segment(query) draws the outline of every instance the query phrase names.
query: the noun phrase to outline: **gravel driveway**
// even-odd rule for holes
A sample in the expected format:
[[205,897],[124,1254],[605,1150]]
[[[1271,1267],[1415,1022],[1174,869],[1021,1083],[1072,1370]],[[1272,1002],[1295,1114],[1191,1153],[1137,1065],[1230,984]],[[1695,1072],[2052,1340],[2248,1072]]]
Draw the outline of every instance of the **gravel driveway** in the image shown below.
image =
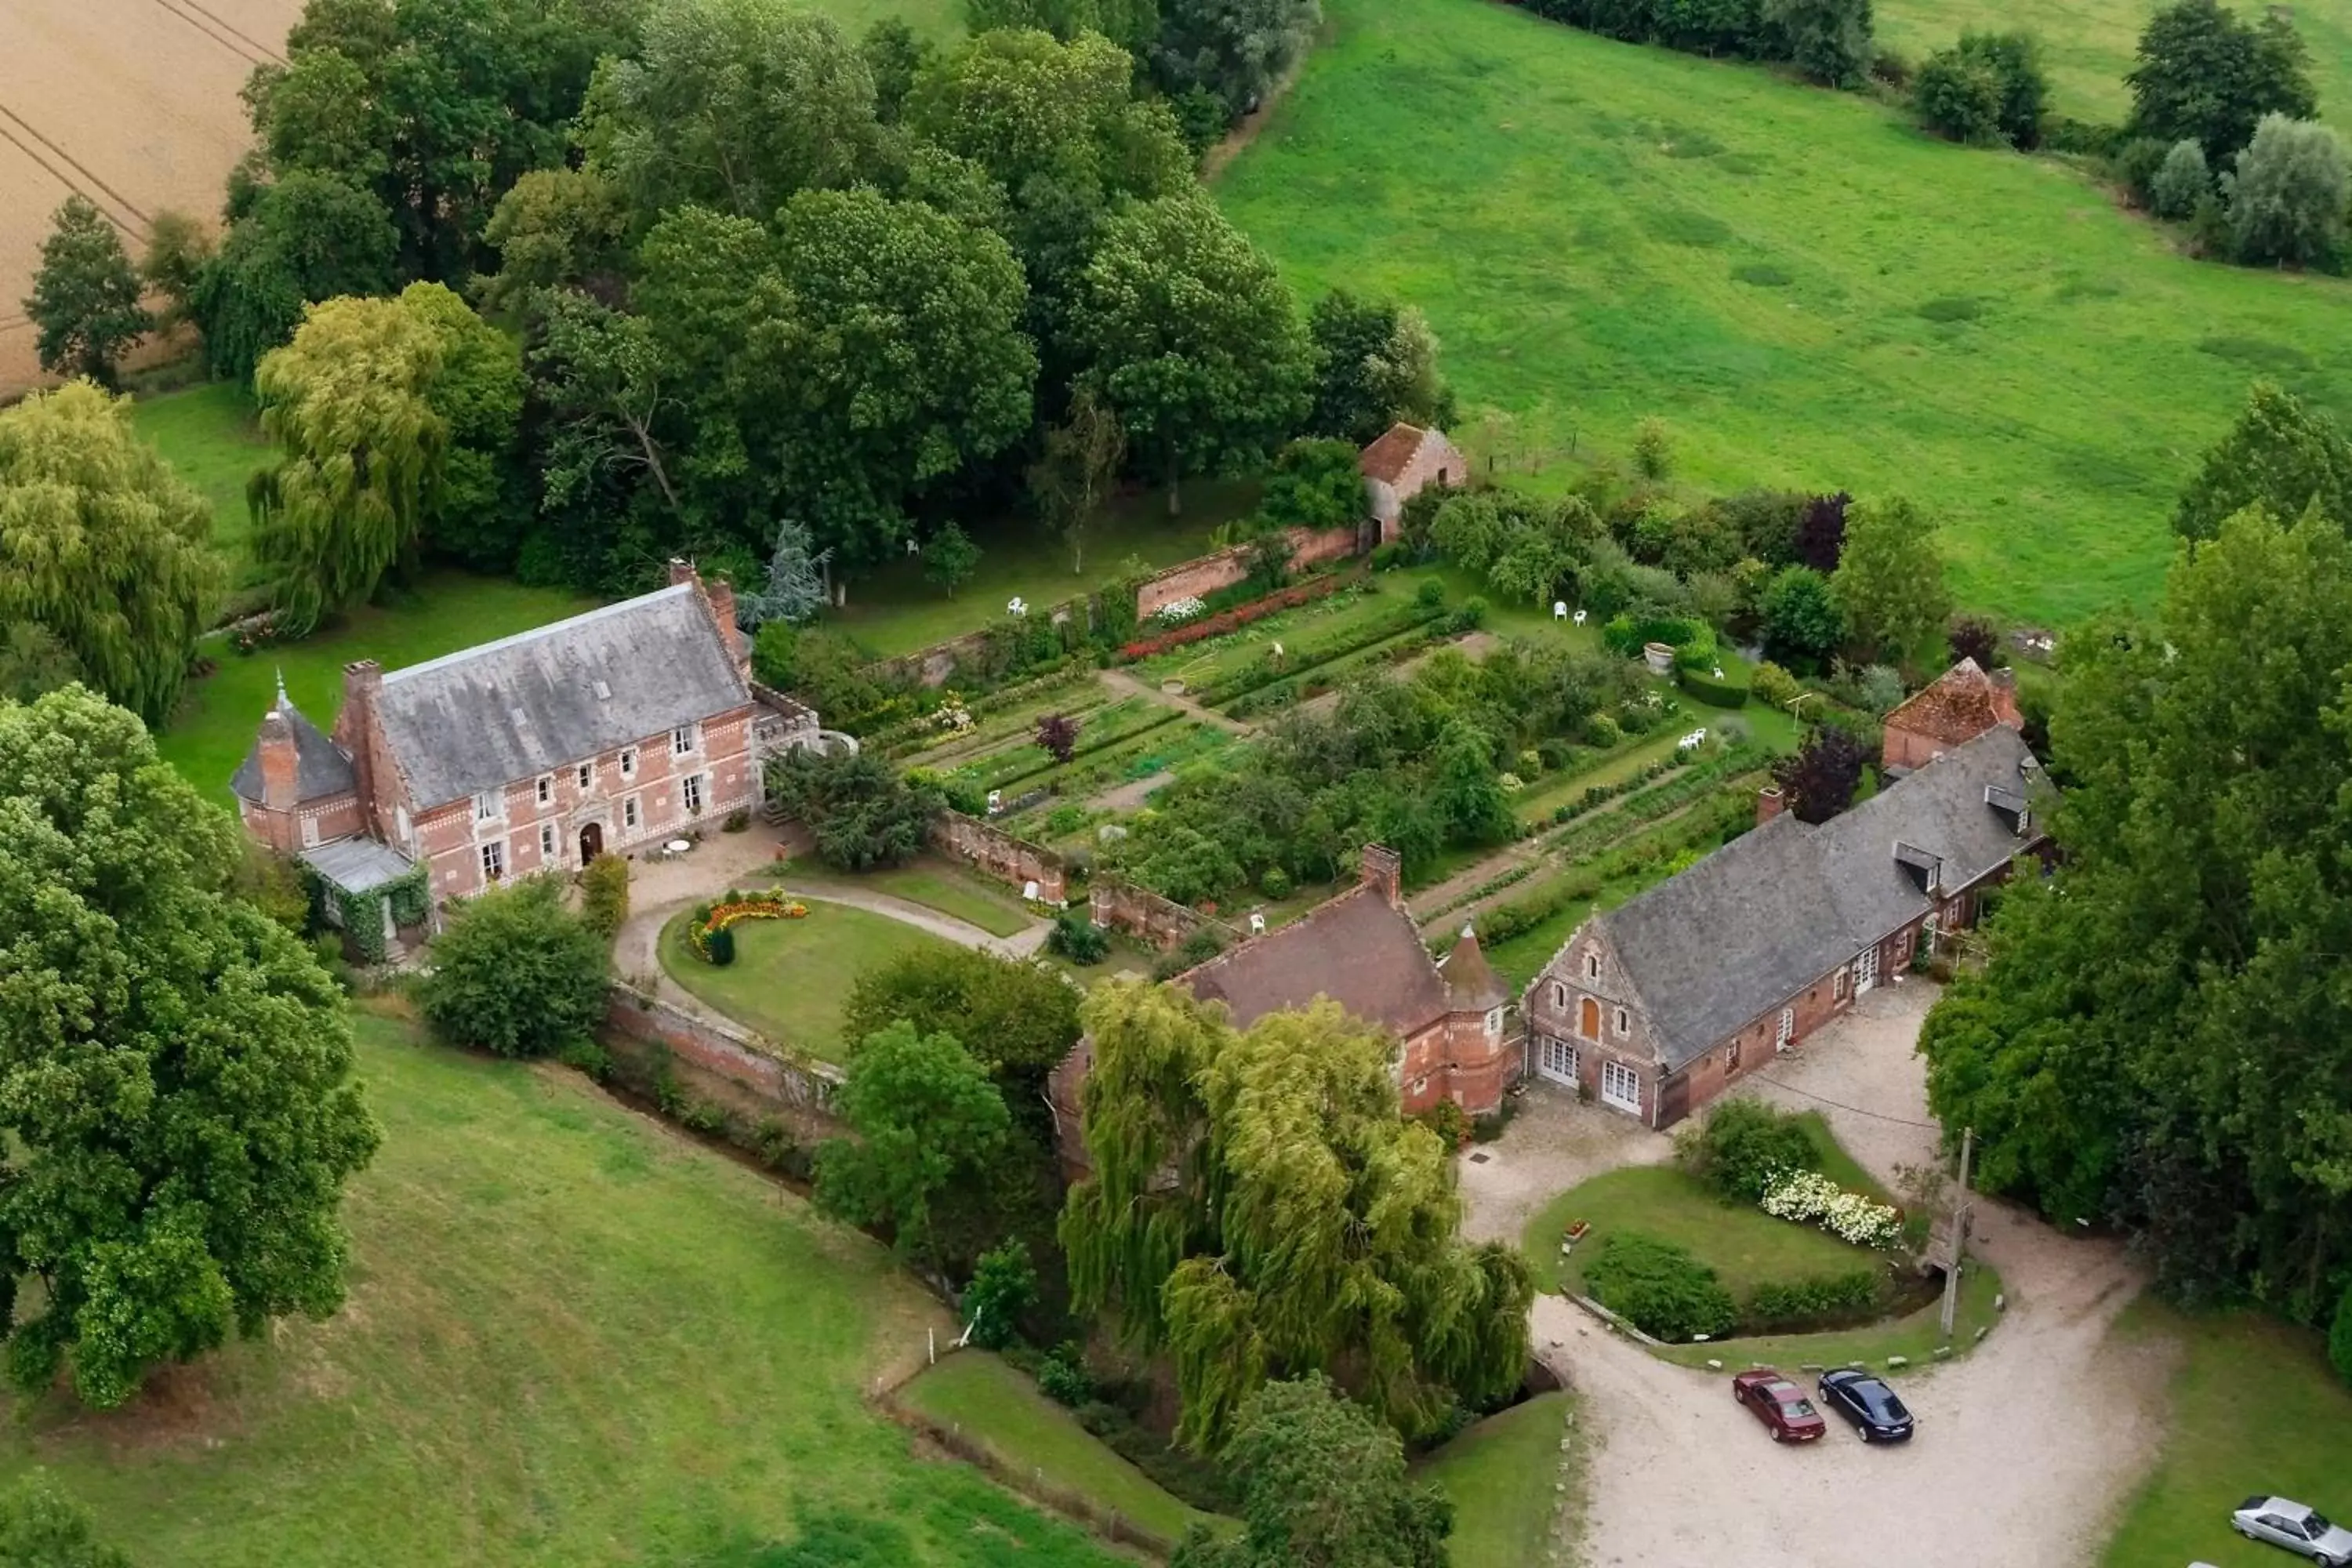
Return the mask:
[[[2168,1367],[2160,1349],[2110,1344],[2106,1330],[2140,1282],[2118,1245],[2067,1238],[2024,1214],[1979,1200],[1980,1248],[2001,1272],[2010,1304],[2003,1321],[1973,1354],[1946,1365],[1905,1371],[1898,1382],[1921,1423],[1916,1439],[1895,1449],[1865,1447],[1839,1422],[1820,1445],[1784,1450],[1730,1401],[1727,1374],[1692,1372],[1655,1360],[1558,1297],[1539,1297],[1532,1322],[1538,1344],[1587,1397],[1585,1429],[1595,1436],[1585,1561],[1603,1568],[1692,1568],[1718,1563],[1765,1568],[2074,1568],[2094,1560],[2114,1513],[2151,1460]],[[1761,1092],[1790,1105],[1824,1110],[1844,1145],[1882,1179],[1934,1153],[1934,1131],[1902,1122],[1926,1121],[1923,1069],[1911,1047],[1934,988],[1915,980],[1869,995],[1856,1013],[1808,1041],[1800,1056],[1774,1064]],[[1663,1140],[1562,1097],[1544,1096],[1542,1109],[1516,1121],[1491,1166],[1464,1167],[1474,1234],[1511,1234],[1557,1186],[1531,1191],[1555,1173],[1570,1183],[1608,1164],[1662,1157]]]

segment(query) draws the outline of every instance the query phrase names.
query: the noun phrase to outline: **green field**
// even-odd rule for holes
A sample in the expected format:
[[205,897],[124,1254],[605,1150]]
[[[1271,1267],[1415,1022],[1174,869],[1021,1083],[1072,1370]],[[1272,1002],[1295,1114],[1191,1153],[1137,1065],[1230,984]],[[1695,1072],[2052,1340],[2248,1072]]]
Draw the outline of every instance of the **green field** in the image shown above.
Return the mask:
[[896,920],[844,905],[810,901],[805,919],[747,921],[733,927],[738,956],[731,965],[717,967],[694,955],[684,935],[693,911],[682,911],[663,927],[657,951],[665,972],[689,993],[772,1042],[833,1062],[845,1059],[841,1023],[848,994],[859,973],[908,952],[947,949],[942,940]]
[[[359,1062],[386,1140],[346,1204],[353,1246],[350,1304],[326,1324],[290,1323],[167,1376],[147,1395],[114,1415],[82,1415],[55,1397],[20,1405],[0,1446],[0,1471],[45,1464],[138,1563],[181,1568],[607,1564],[640,1568],[804,1561],[1065,1567],[1116,1561],[959,1467],[915,1460],[906,1436],[862,1403],[877,1373],[917,1363],[938,1310],[875,1243],[818,1219],[798,1197],[614,1104],[568,1071],[477,1059],[424,1045],[401,1023],[362,1016]],[[758,1554],[757,1545],[820,1531],[865,1544],[856,1556]]]
[[233,585],[244,585],[249,576],[246,548],[250,520],[245,497],[248,479],[274,450],[260,433],[250,400],[239,384],[215,382],[188,390],[140,400],[133,406],[132,422],[137,433],[160,451],[175,472],[205,496],[214,509],[214,541],[229,561]]
[[[2022,26],[2037,37],[2051,86],[2053,110],[2078,118],[2120,123],[2132,107],[2123,76],[2132,68],[2137,39],[2158,0],[2043,0],[2027,12],[2000,0],[1881,0],[1874,8],[1876,40],[1916,64],[1932,50],[1951,44],[1962,29],[2002,31]],[[2340,0],[2307,0],[2292,7],[2292,20],[2308,47],[2322,117],[2339,125],[2352,124],[2352,8]],[[2241,1],[2231,6],[2250,19],[2260,16],[2263,7]]]
[[923,859],[903,866],[855,874],[831,872],[813,863],[793,863],[785,873],[784,885],[793,889],[864,890],[888,895],[948,915],[999,937],[1010,937],[1038,922],[1037,918],[1024,906],[1015,892],[967,874],[944,860]]
[[1460,1568],[1516,1568],[1545,1563],[1552,1519],[1560,1500],[1554,1485],[1562,1479],[1563,1458],[1559,1447],[1571,1399],[1565,1392],[1542,1394],[1479,1422],[1422,1462],[1417,1478],[1435,1483],[1454,1506],[1454,1530],[1448,1542],[1450,1560]]
[[897,1396],[908,1408],[991,1449],[1007,1468],[1035,1477],[1045,1489],[1075,1494],[1092,1507],[1133,1521],[1171,1541],[1179,1540],[1192,1522],[1211,1518],[1175,1498],[1081,1426],[1073,1412],[1043,1394],[1033,1381],[989,1352],[971,1351],[949,1356],[906,1385]]
[[2170,1387],[2170,1408],[2160,1422],[2162,1458],[2131,1503],[2102,1561],[2110,1568],[2203,1561],[2222,1568],[2259,1568],[2292,1561],[2274,1547],[2247,1542],[2228,1529],[2228,1515],[2246,1496],[2269,1492],[2294,1498],[2340,1521],[2352,1518],[2352,1393],[2326,1363],[2320,1336],[2250,1312],[2190,1318],[2145,1300],[2128,1310],[2117,1331],[2127,1339],[2162,1336],[2177,1342],[2183,1353]]
[[2259,374],[2342,413],[2352,413],[2352,357],[2336,350],[2352,283],[2192,262],[2063,164],[1946,145],[1867,98],[1801,89],[1763,69],[1624,46],[1479,0],[1330,0],[1332,35],[1255,143],[1220,181],[1220,200],[1307,297],[1338,285],[1393,294],[1429,313],[1466,407],[1496,405],[1518,416],[1527,452],[1559,474],[1575,456],[1624,451],[1639,419],[1660,415],[1675,431],[1682,479],[1713,489],[1759,483],[1908,494],[1941,515],[1961,601],[2011,616],[2063,624],[2116,598],[2151,602],[2169,556],[2169,504],[2200,450],[2220,436]]
[[203,643],[201,652],[218,662],[215,673],[190,682],[178,710],[158,737],[159,751],[201,790],[225,802],[227,781],[253,742],[258,723],[272,703],[279,674],[297,706],[322,729],[330,727],[341,703],[344,663],[364,658],[376,658],[388,671],[583,612],[593,603],[562,590],[526,588],[511,582],[444,571],[429,574],[415,592],[352,612],[323,632],[294,644],[239,656],[217,637]]
[[[1880,1266],[1886,1256],[1850,1245],[1819,1229],[1768,1215],[1756,1206],[1720,1200],[1677,1167],[1629,1166],[1597,1175],[1549,1201],[1526,1226],[1522,1245],[1542,1289],[1583,1293],[1583,1267],[1599,1254],[1599,1246],[1610,1234],[1638,1231],[1686,1248],[1701,1262],[1714,1268],[1727,1289],[1740,1300],[1759,1284]],[[1563,1230],[1579,1219],[1591,1223],[1591,1231],[1565,1262],[1559,1254]]]

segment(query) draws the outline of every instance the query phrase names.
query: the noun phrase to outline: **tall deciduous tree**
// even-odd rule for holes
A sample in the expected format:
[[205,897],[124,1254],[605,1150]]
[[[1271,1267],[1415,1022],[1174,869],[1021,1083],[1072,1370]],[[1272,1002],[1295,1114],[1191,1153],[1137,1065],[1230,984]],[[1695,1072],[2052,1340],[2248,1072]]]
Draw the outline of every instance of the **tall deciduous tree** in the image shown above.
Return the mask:
[[1066,420],[1045,430],[1042,457],[1027,472],[1028,485],[1044,521],[1070,549],[1073,574],[1083,573],[1087,532],[1109,496],[1126,451],[1126,432],[1118,416],[1091,387],[1080,386],[1074,394]]
[[1762,0],[1762,18],[1791,61],[1815,80],[1829,86],[1852,87],[1861,84],[1874,54],[1871,0]]
[[1771,579],[1759,600],[1759,619],[1764,647],[1776,661],[1805,671],[1818,668],[1843,642],[1846,633],[1843,616],[1828,579],[1810,566],[1787,566]]
[[455,292],[437,283],[415,283],[402,292],[400,305],[432,332],[439,346],[439,363],[426,391],[426,402],[447,427],[447,445],[438,482],[426,496],[421,520],[425,537],[433,547],[480,571],[498,571],[511,567],[529,510],[517,442],[526,384],[520,345],[513,337],[483,321]]
[[1078,1042],[1078,994],[1057,973],[1036,963],[975,950],[957,949],[951,954],[916,950],[858,974],[843,1015],[845,1037],[861,1038],[902,1020],[911,1023],[921,1034],[953,1033],[971,1037],[972,1053],[1020,1100],[1032,1102],[1045,1075]]
[[341,296],[386,293],[394,284],[398,236],[386,207],[371,193],[332,176],[299,171],[259,189],[197,276],[191,309],[204,333],[208,364],[219,379],[249,380],[263,354],[289,341],[301,323],[304,306]]
[[94,1406],[120,1405],[156,1363],[188,1360],[288,1313],[327,1316],[341,1302],[346,1243],[335,1214],[344,1182],[369,1160],[379,1136],[350,1078],[352,1045],[340,991],[295,936],[226,891],[242,859],[238,828],[159,758],[138,719],[84,690],[67,689],[27,707],[0,702],[0,1125],[6,1132],[5,1180],[0,1180],[0,1288],[9,1375],[21,1388],[45,1389],[69,1359],[75,1391]]
[[1171,513],[1179,509],[1179,482],[1182,475],[1262,461],[1307,412],[1312,357],[1290,296],[1271,265],[1202,193],[1133,205],[1106,226],[1099,247],[1080,279],[1075,308],[1076,336],[1092,363],[1087,374],[1167,479]]
[[2258,122],[2265,114],[2281,113],[2298,120],[2314,119],[2317,107],[2306,49],[2290,22],[2273,11],[2252,26],[2215,0],[2179,0],[2150,16],[2137,47],[2137,64],[2125,79],[2133,94],[2132,135],[2170,143],[2185,138],[2199,141],[2210,165],[2221,167],[2252,139]]
[[553,877],[537,877],[487,889],[460,907],[433,944],[433,968],[418,986],[419,1005],[438,1032],[455,1044],[513,1058],[550,1057],[590,1039],[605,1009],[610,964],[609,940],[564,906],[563,884]]
[[1443,426],[1452,418],[1453,397],[1437,369],[1438,342],[1425,318],[1416,309],[1336,289],[1318,300],[1309,313],[1308,330],[1317,363],[1313,409],[1307,425],[1312,432],[1364,446],[1399,420],[1424,426]]
[[1791,815],[1806,824],[1824,823],[1848,808],[1860,784],[1868,753],[1854,734],[1841,726],[1823,724],[1807,731],[1798,750],[1775,761],[1772,771],[1775,783],[1783,791]]
[[1852,644],[1864,661],[1895,664],[1914,674],[1944,664],[1951,602],[1933,521],[1906,499],[1895,498],[1855,508],[1840,562],[1830,582]]
[[41,261],[24,307],[37,330],[37,351],[41,367],[53,374],[86,376],[102,385],[112,386],[116,362],[153,324],[141,303],[142,282],[114,227],[89,199],[76,193],[58,208],[40,248]]
[[2346,237],[2348,203],[2352,203],[2352,174],[2342,141],[2332,127],[2270,113],[2263,118],[2247,147],[2238,154],[2235,171],[2229,184],[2229,221],[2237,259],[2244,263],[2307,266],[2326,262],[2336,255]]
[[1330,1372],[1393,1426],[1425,1435],[1456,1402],[1476,1405],[1506,1395],[1524,1372],[1531,1283],[1524,1259],[1499,1243],[1472,1247],[1458,1239],[1460,1208],[1448,1156],[1433,1134],[1400,1115],[1388,1040],[1330,1004],[1270,1015],[1238,1034],[1216,1009],[1177,989],[1114,981],[1096,988],[1081,1011],[1095,1053],[1084,1092],[1084,1137],[1093,1173],[1070,1191],[1060,1226],[1079,1310],[1111,1312],[1132,1340],[1171,1352],[1184,1406],[1179,1432],[1196,1447],[1221,1444],[1249,1396],[1269,1379]]
[[608,296],[616,293],[623,245],[631,220],[626,202],[617,181],[595,168],[538,169],[523,175],[502,196],[485,227],[484,241],[500,256],[499,270],[478,281],[475,289],[485,308],[495,311],[519,309],[535,289],[578,287]]
[[2173,518],[2174,531],[2191,540],[2214,537],[2223,520],[2257,504],[2279,520],[2294,520],[2311,508],[2340,528],[2352,530],[2352,443],[2326,412],[2310,408],[2273,383],[2259,382],[2252,388],[2246,407],[2226,435],[2205,453],[2194,476],[2183,490]]
[[799,191],[844,187],[872,173],[879,137],[874,79],[861,53],[831,18],[784,0],[658,0],[644,17],[642,47],[635,56],[606,64],[597,97],[601,121],[591,133],[592,162],[615,176],[643,222],[688,204],[764,222]]
[[957,1184],[980,1184],[1006,1143],[1012,1123],[1002,1095],[984,1067],[949,1033],[920,1034],[911,1023],[899,1022],[866,1037],[855,1051],[833,1106],[856,1137],[829,1140],[817,1150],[816,1197],[821,1208],[854,1223],[887,1225],[901,1253],[938,1265],[933,1211]]
[[[0,411],[0,624],[8,626],[10,650],[48,677],[62,672],[61,654],[74,672],[119,702],[160,723],[176,702],[195,643],[226,582],[219,557],[210,545],[210,509],[131,431],[124,404],[87,384],[72,384]],[[32,631],[52,639],[48,648],[37,647]]]
[[2055,1219],[2108,1219],[2144,1232],[2162,1283],[2184,1295],[2252,1294],[2301,1321],[2323,1321],[2352,1265],[2352,1232],[2340,1222],[2352,1197],[2352,1008],[2337,978],[2352,930],[2352,876],[2342,850],[2352,824],[2352,709],[2342,673],[2352,662],[2352,546],[2336,525],[2313,517],[2286,526],[2249,510],[2179,557],[2155,625],[2110,620],[2069,637],[2052,737],[2055,766],[2072,782],[2047,818],[2063,855],[2053,878],[2012,889],[1990,922],[1990,963],[1954,985],[1922,1032],[1931,1103],[1947,1126],[1973,1125],[1985,1184],[2029,1197]]
[[1310,46],[1322,16],[1318,0],[1161,0],[1160,30],[1152,61],[1155,74],[1172,94],[1197,89],[1213,94],[1224,105],[1228,121],[1255,109]]
[[1194,1526],[1172,1559],[1172,1568],[1445,1568],[1454,1508],[1437,1488],[1410,1482],[1399,1437],[1318,1375],[1265,1384],[1246,1402],[1221,1462],[1243,1500],[1244,1531],[1236,1535]]
[[256,475],[248,489],[255,557],[270,575],[278,609],[294,631],[307,631],[326,616],[366,599],[395,563],[412,556],[442,473],[449,440],[448,420],[433,406],[431,394],[445,348],[432,324],[396,299],[341,299],[312,308],[291,343],[265,356],[255,375],[263,428],[281,450],[278,463]]

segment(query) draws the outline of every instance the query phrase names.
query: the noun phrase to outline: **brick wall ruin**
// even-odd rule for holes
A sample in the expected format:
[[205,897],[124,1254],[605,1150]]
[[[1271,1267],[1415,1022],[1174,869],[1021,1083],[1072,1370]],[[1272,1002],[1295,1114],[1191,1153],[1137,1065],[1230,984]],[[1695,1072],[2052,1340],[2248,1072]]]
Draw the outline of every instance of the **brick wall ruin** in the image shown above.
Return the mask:
[[932,846],[1025,895],[1028,884],[1036,884],[1038,900],[1057,908],[1066,906],[1066,871],[1061,858],[1045,847],[1015,837],[978,819],[951,810],[941,812],[929,829]]
[[842,1131],[830,1110],[831,1096],[842,1079],[839,1070],[825,1063],[791,1061],[747,1032],[698,1017],[617,980],[610,987],[603,1041],[613,1059],[614,1078],[631,1090],[652,1099],[660,1068],[667,1065],[679,1089],[757,1120],[771,1116],[783,1121],[804,1143]]

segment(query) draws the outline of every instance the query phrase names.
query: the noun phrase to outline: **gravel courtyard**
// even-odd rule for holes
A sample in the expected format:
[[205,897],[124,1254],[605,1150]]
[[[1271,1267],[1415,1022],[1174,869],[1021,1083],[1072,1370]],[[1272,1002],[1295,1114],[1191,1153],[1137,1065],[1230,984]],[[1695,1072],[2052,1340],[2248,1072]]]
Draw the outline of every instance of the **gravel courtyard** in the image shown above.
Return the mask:
[[[1585,1429],[1594,1443],[1585,1561],[1602,1568],[1684,1568],[1719,1562],[1765,1568],[2076,1568],[2094,1558],[2111,1518],[2152,1458],[2165,1367],[2160,1351],[2109,1344],[2106,1331],[2140,1283],[2119,1245],[2066,1237],[2025,1214],[1979,1199],[1978,1246],[2000,1271],[2009,1301],[2003,1322],[1974,1354],[1943,1366],[1907,1369],[1896,1380],[1921,1425],[1911,1445],[1868,1448],[1838,1422],[1822,1444],[1784,1450],[1730,1401],[1727,1375],[1689,1371],[1655,1360],[1559,1297],[1539,1297],[1532,1322],[1537,1344],[1587,1398]],[[1846,1147],[1882,1180],[1935,1152],[1925,1102],[1923,1066],[1911,1048],[1935,988],[1918,980],[1871,994],[1858,1009],[1750,1083],[1791,1108],[1822,1110]],[[1544,1199],[1599,1170],[1667,1157],[1668,1141],[1601,1110],[1540,1089],[1486,1163],[1463,1166],[1472,1234],[1511,1237]]]

